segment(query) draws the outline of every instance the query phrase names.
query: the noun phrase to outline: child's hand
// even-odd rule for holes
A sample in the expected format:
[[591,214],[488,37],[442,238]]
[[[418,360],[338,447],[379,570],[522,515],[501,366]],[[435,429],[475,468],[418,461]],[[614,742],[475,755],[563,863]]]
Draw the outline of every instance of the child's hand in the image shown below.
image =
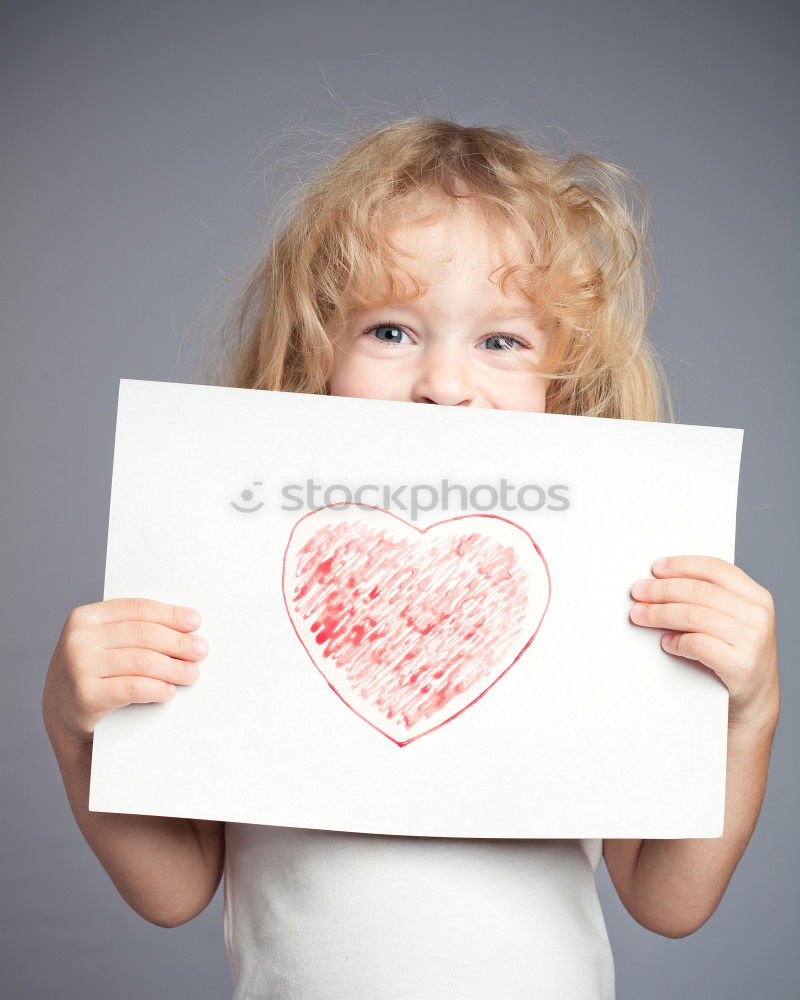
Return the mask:
[[[174,696],[176,684],[192,684],[200,674],[195,662],[206,655],[207,645],[203,639],[187,634],[199,625],[188,620],[189,609],[148,600],[120,598],[77,607],[68,616],[52,657],[44,688],[42,707],[45,724],[50,736],[90,742],[96,724],[114,709],[133,703],[165,702]],[[195,648],[194,641],[198,639],[202,648]]]
[[775,724],[779,709],[779,695],[774,606],[771,594],[735,565],[718,558],[689,555],[660,559],[653,563],[652,572],[657,579],[638,580],[631,588],[631,594],[639,602],[632,607],[630,617],[634,623],[669,630],[662,638],[662,646],[666,651],[704,664],[716,673],[729,690],[729,726]]

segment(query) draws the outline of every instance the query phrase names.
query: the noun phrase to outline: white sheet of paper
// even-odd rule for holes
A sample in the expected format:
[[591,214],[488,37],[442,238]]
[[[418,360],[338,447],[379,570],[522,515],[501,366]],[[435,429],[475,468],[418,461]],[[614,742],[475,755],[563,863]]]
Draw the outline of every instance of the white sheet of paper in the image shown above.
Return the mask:
[[661,650],[660,630],[632,624],[630,587],[660,555],[703,554],[733,561],[742,430],[454,407],[122,379],[120,383],[104,597],[143,597],[199,609],[209,649],[199,680],[166,703],[127,706],[105,717],[95,731],[90,798],[91,810],[386,834],[502,838],[713,837],[722,835],[728,691],[710,670]]

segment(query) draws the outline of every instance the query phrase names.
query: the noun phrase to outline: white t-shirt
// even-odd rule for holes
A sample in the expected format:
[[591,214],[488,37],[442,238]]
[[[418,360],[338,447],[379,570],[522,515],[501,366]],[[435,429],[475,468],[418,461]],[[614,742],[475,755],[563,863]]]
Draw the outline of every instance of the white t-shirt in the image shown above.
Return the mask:
[[601,856],[600,840],[479,840],[385,836],[227,823],[224,892],[225,942],[235,989],[234,1000],[535,1000],[614,1000],[614,969],[608,938],[593,875]]

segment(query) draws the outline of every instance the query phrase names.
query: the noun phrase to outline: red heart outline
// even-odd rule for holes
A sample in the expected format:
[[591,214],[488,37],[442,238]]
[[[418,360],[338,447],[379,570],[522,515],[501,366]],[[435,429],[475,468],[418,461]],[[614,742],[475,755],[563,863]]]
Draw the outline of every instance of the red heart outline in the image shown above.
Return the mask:
[[[282,594],[287,614],[297,637],[318,673],[322,676],[328,686],[353,714],[401,748],[451,722],[476,703],[504,677],[529,647],[538,633],[550,602],[552,589],[549,568],[544,556],[536,542],[527,530],[517,523],[499,515],[482,513],[459,515],[433,523],[424,528],[420,528],[394,513],[379,506],[350,502],[340,502],[326,505],[307,512],[293,526],[284,550],[282,570]],[[413,529],[421,538],[433,530],[455,522],[469,520],[476,522],[491,520],[503,522],[524,535],[541,561],[546,576],[547,598],[535,628],[510,662],[466,704],[429,728],[401,741],[368,718],[342,694],[320,666],[297,626],[293,611],[287,598],[287,565],[293,542],[300,526],[309,519],[326,510],[340,511],[344,508],[358,508],[382,513],[396,520],[406,529]],[[491,538],[491,534],[483,534],[485,538]]]

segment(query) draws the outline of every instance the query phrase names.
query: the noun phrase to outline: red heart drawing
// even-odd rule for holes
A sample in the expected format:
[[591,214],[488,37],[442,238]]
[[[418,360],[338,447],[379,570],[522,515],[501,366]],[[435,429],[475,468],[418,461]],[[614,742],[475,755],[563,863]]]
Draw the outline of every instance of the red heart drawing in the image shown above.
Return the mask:
[[514,665],[536,636],[550,600],[550,576],[544,556],[526,529],[498,515],[480,514],[453,517],[420,529],[385,509],[348,502],[321,507],[303,516],[292,529],[283,559],[283,595],[289,618],[309,657],[337,696],[358,716],[401,747],[447,724],[476,702]]

